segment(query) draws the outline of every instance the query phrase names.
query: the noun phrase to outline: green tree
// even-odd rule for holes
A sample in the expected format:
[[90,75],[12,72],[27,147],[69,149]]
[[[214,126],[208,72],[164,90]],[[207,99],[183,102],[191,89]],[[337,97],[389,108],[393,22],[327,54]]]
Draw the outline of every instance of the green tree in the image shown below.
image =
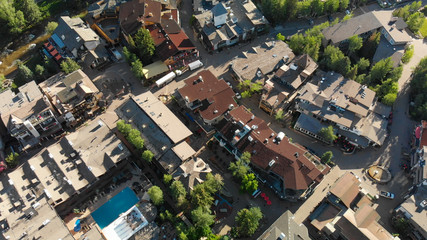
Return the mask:
[[390,57],[389,58],[383,59],[376,63],[372,68],[370,74],[370,85],[373,86],[374,86],[381,83],[382,81],[386,79],[387,75],[393,68],[393,63]]
[[191,215],[193,222],[196,227],[208,227],[214,223],[215,215],[211,215],[209,210],[204,209],[204,208],[199,207],[191,211]]
[[154,156],[154,154],[149,150],[145,150],[142,154],[142,159],[150,163],[151,163]]
[[404,56],[403,54],[401,61],[402,59],[402,62],[406,64],[407,63],[410,61],[414,53],[414,49],[413,45],[410,45],[405,51]]
[[328,45],[324,51],[323,58],[321,62],[323,64],[329,69],[337,72],[343,74],[341,75],[346,75],[347,73],[350,69],[351,64],[350,59],[346,56],[344,54],[339,48],[331,45]]
[[249,92],[251,91],[245,90],[247,91],[243,91],[241,94],[241,97],[244,98],[249,98],[253,95]]
[[334,130],[332,126],[330,125],[331,126],[321,128],[319,132],[318,131],[318,135],[324,139],[328,142],[330,142],[334,141],[337,137],[334,132]]
[[167,185],[169,185],[171,182],[173,178],[172,175],[168,174],[164,174],[163,177],[163,182]]
[[122,133],[122,134],[126,136],[125,137],[129,134],[132,129],[132,126],[130,124],[126,124],[124,120],[119,120],[118,122],[117,120],[116,126],[118,131]]
[[233,176],[239,179],[242,179],[245,174],[249,171],[249,167],[245,164],[243,160],[238,160],[235,162],[230,162],[229,169],[231,171]]
[[305,38],[303,35],[303,34],[298,33],[293,35],[292,35],[289,41],[289,46],[296,55],[299,55],[304,52],[303,51],[305,42]]
[[18,65],[18,73],[17,77],[27,82],[32,81],[34,77],[34,73],[24,64],[21,62],[19,62]]
[[424,14],[420,12],[416,12],[412,14],[411,14],[406,21],[407,24],[409,29],[414,33],[417,34],[419,30],[423,24],[425,20]]
[[370,65],[370,63],[369,59],[366,59],[362,57],[363,58],[360,58],[357,64],[359,73],[365,73]]
[[13,152],[9,154],[5,159],[6,163],[8,164],[10,168],[13,168],[18,165],[19,161],[18,156],[19,158],[19,154],[15,152]]
[[177,206],[182,206],[182,205],[186,200],[187,191],[181,181],[177,180],[178,181],[174,181],[171,185],[170,188],[172,195],[173,199],[177,202]]
[[252,173],[248,173],[250,174],[246,174],[243,176],[240,188],[242,192],[246,192],[250,194],[254,192],[254,191],[258,189],[258,180],[257,182],[255,175]]
[[164,199],[163,198],[163,191],[159,188],[161,187],[156,186],[152,186],[147,192],[150,198],[155,205],[159,205],[163,204]]
[[48,24],[47,24],[45,29],[48,34],[52,34],[56,28],[57,28],[58,24],[57,22],[51,21],[52,22],[48,22]]
[[208,209],[212,204],[214,200],[214,199],[211,194],[210,189],[207,188],[205,184],[197,184],[193,189],[190,194],[192,203],[196,206],[201,207]]
[[340,0],[326,0],[325,5],[325,10],[329,13],[333,13],[337,12],[340,6]]
[[136,149],[141,150],[143,149],[144,144],[144,140],[141,138],[140,133],[137,129],[131,129],[126,138]]
[[386,94],[381,101],[384,104],[390,106],[392,106],[396,100],[397,96],[397,93],[392,92],[387,94]]
[[129,65],[132,65],[132,63],[138,60],[139,60],[136,54],[135,54],[129,50],[128,49],[127,47],[123,47],[123,53],[125,57],[125,58]]
[[328,164],[331,160],[333,158],[333,154],[332,151],[326,151],[321,157],[321,162],[325,164]]
[[243,152],[241,156],[240,155],[240,159],[246,164],[249,164],[251,161],[251,153],[247,152],[249,151],[244,151],[246,152]]
[[62,70],[65,74],[68,74],[73,72],[81,68],[79,64],[70,58],[66,58],[65,60],[61,62],[60,66]]
[[363,44],[363,39],[357,35],[354,35],[348,39],[349,41],[349,45],[348,50],[349,48],[349,53],[353,54],[361,48]]
[[204,184],[211,194],[215,193],[219,191],[220,191],[223,186],[224,185],[222,176],[219,174],[215,174],[214,176],[211,172],[206,175],[206,179],[203,184]]
[[356,64],[351,67],[350,68],[346,75],[346,77],[353,80],[356,79],[358,71],[358,65]]
[[286,18],[289,19],[294,19],[298,10],[297,8],[298,4],[298,0],[286,0],[285,2]]
[[339,9],[340,11],[344,11],[348,8],[349,2],[349,0],[340,0],[339,3]]
[[37,4],[36,4],[34,0],[17,0],[16,3],[20,6],[20,10],[24,13],[25,17],[26,20],[32,25],[33,25],[37,23],[41,20],[41,13],[39,8]]
[[135,35],[135,46],[137,50],[139,56],[145,64],[149,63],[151,59],[154,54],[155,49],[155,45],[153,40],[148,29],[140,28]]
[[284,36],[280,33],[279,32],[276,36],[276,39],[281,41],[285,41],[285,36]]
[[320,0],[312,0],[311,3],[312,15],[315,16],[319,16],[323,15],[324,11],[324,2]]
[[131,65],[131,70],[138,79],[143,79],[144,77],[143,67],[142,63],[138,58],[137,60],[132,62]]
[[46,72],[45,68],[41,65],[39,65],[37,64],[35,68],[35,72],[36,74],[39,78],[43,78],[44,77]]
[[238,235],[238,236],[243,237],[251,237],[259,227],[259,221],[261,220],[263,216],[261,211],[259,207],[253,207],[249,209],[244,208],[240,210],[237,214],[236,219],[235,217],[236,225],[237,225],[235,228]]
[[427,70],[427,57],[424,57],[419,63],[413,72],[413,77],[410,83],[411,91],[411,98],[414,98],[413,103],[410,108],[410,112],[412,117],[417,120],[427,119],[427,86],[426,82]]
[[284,113],[283,109],[279,109],[276,113],[275,116],[275,120],[280,121],[281,119],[282,121],[284,117]]

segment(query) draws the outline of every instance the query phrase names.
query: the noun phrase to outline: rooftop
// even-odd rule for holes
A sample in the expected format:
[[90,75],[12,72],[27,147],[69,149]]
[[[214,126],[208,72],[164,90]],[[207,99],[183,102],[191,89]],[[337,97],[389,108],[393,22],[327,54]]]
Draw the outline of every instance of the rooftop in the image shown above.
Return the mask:
[[302,224],[298,225],[294,220],[293,214],[288,210],[280,216],[257,240],[275,240],[279,239],[284,240],[307,240],[311,239],[309,236],[307,228]]
[[98,35],[89,27],[85,24],[81,18],[71,18],[68,16],[61,16],[59,20],[58,25],[54,32],[57,36],[61,38],[66,47],[71,51],[74,49],[78,50],[85,42],[98,41],[100,40]]
[[178,144],[174,147],[172,149],[179,158],[183,161],[184,161],[191,157],[196,153],[194,150],[187,142],[184,141]]
[[79,69],[67,75],[59,73],[51,77],[43,82],[39,84],[39,86],[45,94],[51,97],[53,103],[60,112],[63,107],[68,108],[73,108],[77,104],[84,100],[87,95],[94,93],[98,93],[99,91],[95,85],[83,71]]
[[[277,140],[278,134],[268,127],[267,123],[256,117],[243,106],[231,110],[226,118],[230,121],[221,129],[221,133],[228,139],[236,139],[236,147],[242,152],[249,151],[252,155],[252,164],[264,170],[273,172],[282,178],[286,189],[305,190],[314,182],[320,182],[325,174],[329,172],[330,168],[320,163],[320,159],[312,155],[303,147],[297,144],[291,143],[285,135],[282,140]],[[245,135],[240,138],[236,138],[235,133],[238,128],[233,126],[244,126],[251,130]]]
[[185,86],[179,89],[178,91],[187,104],[200,105],[199,111],[202,118],[206,120],[213,120],[220,116],[233,107],[238,106],[234,99],[235,93],[227,83],[223,80],[219,80],[208,70],[199,71],[195,76],[185,79]]
[[149,25],[155,23],[160,23],[162,5],[160,2],[152,0],[133,0],[120,5],[119,20],[122,31],[126,34],[131,35],[135,33],[144,25]]
[[292,59],[294,55],[288,45],[282,41],[272,41],[270,42],[266,42],[258,46],[252,47],[248,45],[242,48],[242,53],[235,58],[232,62],[232,68],[235,73],[243,80],[263,80],[267,74],[268,74],[279,68],[280,66],[284,64],[284,59]]
[[181,164],[179,167],[173,174],[174,179],[177,180],[181,181],[188,192],[193,189],[196,185],[201,183],[206,179],[206,175],[212,171],[208,164],[204,162],[201,158],[193,158]]
[[344,204],[347,208],[350,208],[351,203],[353,202],[359,193],[359,187],[360,183],[354,175],[348,172],[347,172],[336,181],[332,186],[330,190],[330,192],[340,199]]
[[417,189],[417,192],[408,198],[400,205],[399,210],[401,210],[405,213],[408,213],[405,215],[418,225],[427,232],[427,222],[425,221],[426,217],[426,207],[423,207],[421,203],[427,199],[427,187],[422,185]]
[[141,94],[137,96],[132,97],[132,100],[137,103],[140,108],[155,122],[157,126],[161,128],[164,133],[174,142],[172,143],[178,143],[190,136],[192,133],[166,106],[165,104],[158,99],[150,92],[146,92]]

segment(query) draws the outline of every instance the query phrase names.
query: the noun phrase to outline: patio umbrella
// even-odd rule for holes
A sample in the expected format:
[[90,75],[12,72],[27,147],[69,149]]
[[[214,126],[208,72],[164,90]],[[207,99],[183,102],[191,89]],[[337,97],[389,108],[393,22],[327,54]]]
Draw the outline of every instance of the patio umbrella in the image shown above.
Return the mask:
[[72,229],[76,232],[79,232],[81,229],[80,219],[78,219],[75,224],[74,227],[74,229]]
[[262,196],[260,197],[264,197],[263,198],[267,195],[264,193],[259,194]]
[[272,203],[269,199],[267,202],[267,205],[271,205]]
[[269,197],[267,196],[263,199],[265,199],[265,201],[269,202]]

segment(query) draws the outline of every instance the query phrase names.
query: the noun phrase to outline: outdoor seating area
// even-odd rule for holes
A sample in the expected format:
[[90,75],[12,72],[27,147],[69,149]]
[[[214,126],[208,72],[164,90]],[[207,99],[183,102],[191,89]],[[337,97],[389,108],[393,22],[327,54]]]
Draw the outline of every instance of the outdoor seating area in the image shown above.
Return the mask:
[[272,203],[267,195],[263,192],[259,195],[265,200],[265,201],[268,206],[270,206]]
[[356,146],[349,142],[345,136],[339,136],[335,141],[334,139],[334,144],[338,145],[341,149],[343,151],[347,153],[354,153]]

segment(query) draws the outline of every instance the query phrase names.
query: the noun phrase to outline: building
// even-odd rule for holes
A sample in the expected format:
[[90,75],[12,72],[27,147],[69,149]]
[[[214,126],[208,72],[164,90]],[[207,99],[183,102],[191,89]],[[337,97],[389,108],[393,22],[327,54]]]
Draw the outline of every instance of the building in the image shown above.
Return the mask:
[[393,17],[393,10],[382,10],[380,11],[372,11],[345,21],[324,29],[322,32],[325,38],[324,45],[331,44],[346,48],[348,47],[348,39],[355,35],[362,37],[365,40],[370,37],[374,33],[381,32],[381,40],[378,46],[373,59],[374,63],[385,58],[391,57],[396,66],[399,64],[404,52],[405,45],[411,42],[412,38],[407,29],[407,25],[402,18]]
[[379,222],[380,216],[372,206],[373,204],[366,194],[366,191],[359,187],[360,183],[358,179],[352,174],[348,172],[342,176],[332,185],[328,194],[323,201],[313,212],[308,218],[311,224],[320,234],[325,236],[330,239],[360,239],[373,240],[400,239],[397,237],[393,237]]
[[179,25],[177,19],[178,15],[170,13],[164,13],[161,18],[160,23],[151,25],[146,27],[149,30],[156,47],[156,54],[165,65],[171,70],[181,69],[183,67],[194,61],[198,58],[199,54],[196,48],[188,37]]
[[258,46],[253,47],[251,46],[242,47],[242,53],[235,58],[231,63],[231,68],[233,77],[240,81],[248,80],[264,82],[268,77],[266,76],[268,75],[293,59],[294,55],[288,45],[282,41],[273,41],[269,42],[266,42]]
[[286,108],[285,103],[292,102],[296,94],[294,94],[312,75],[319,65],[310,57],[306,54],[294,58],[289,64],[284,64],[277,70],[272,78],[266,81],[263,90],[259,105],[259,107],[268,113],[273,114],[278,108]]
[[126,122],[130,124],[136,129],[140,131],[142,137],[145,141],[144,146],[154,154],[156,161],[165,172],[171,174],[181,165],[181,163],[191,157],[188,153],[194,153],[189,143],[192,133],[168,108],[164,103],[159,100],[150,92],[147,92],[136,96],[132,97],[116,110],[117,115]]
[[149,0],[132,0],[120,5],[119,18],[119,23],[121,30],[125,36],[134,35],[140,28],[159,23],[161,19],[162,5],[159,1]]
[[195,186],[199,184],[204,182],[207,174],[212,172],[212,169],[200,158],[193,158],[181,164],[181,165],[173,174],[174,179],[182,182],[187,191],[187,192],[191,192]]
[[[256,37],[259,34],[267,32],[269,23],[251,0],[246,1],[230,1],[224,2],[212,1],[208,4],[205,4],[209,9],[195,15],[196,20],[194,26],[196,31],[199,35],[201,41],[209,51],[219,50],[225,47],[231,46],[239,42],[246,41]],[[193,3],[194,7],[199,3]],[[201,1],[200,0],[196,0],[195,2]]]
[[80,130],[65,136],[59,142],[44,149],[25,163],[24,166],[34,173],[35,178],[40,183],[40,187],[46,194],[61,216],[67,213],[84,200],[81,196],[88,193],[96,188],[100,188],[119,170],[126,166],[130,152],[106,125],[100,120],[91,122],[88,126],[78,129]]
[[414,133],[415,139],[413,146],[415,150],[411,152],[410,159],[411,157],[411,174],[413,177],[413,185],[427,184],[427,169],[426,165],[427,155],[427,121],[423,120],[420,125],[416,126]]
[[67,126],[74,126],[93,116],[97,111],[102,110],[98,103],[102,96],[102,94],[85,73],[81,70],[77,70],[67,75],[60,73],[53,76],[38,85],[56,111],[61,117]]
[[220,131],[215,134],[215,138],[219,141],[221,145],[238,159],[244,151],[251,153],[251,165],[259,180],[271,187],[281,198],[293,201],[306,199],[312,192],[315,187],[329,171],[330,167],[321,163],[319,158],[313,155],[306,149],[300,145],[292,142],[287,138],[283,132],[277,133],[272,130],[262,119],[256,117],[243,106],[241,106],[230,111],[218,126]]
[[88,13],[85,20],[93,30],[106,40],[110,44],[115,44],[119,43],[120,32],[120,28],[118,20],[118,15],[120,7],[121,1],[113,0],[103,0],[92,3],[88,8]]
[[219,80],[208,70],[199,71],[195,76],[185,79],[185,86],[179,89],[178,92],[185,104],[191,111],[198,112],[205,123],[211,125],[218,123],[226,112],[237,106],[237,104],[234,99],[235,93],[232,89],[223,79]]
[[280,239],[281,240],[310,240],[307,228],[302,224],[298,224],[294,221],[294,217],[292,213],[288,210],[280,216],[257,240],[276,240]]
[[345,79],[342,75],[334,72],[329,72],[307,83],[301,89],[296,99],[295,108],[301,114],[294,128],[304,133],[322,140],[317,134],[321,128],[330,125],[334,126],[340,136],[344,136],[352,144],[357,147],[364,148],[370,146],[380,146],[384,143],[387,133],[388,116],[390,112],[391,108],[384,105],[378,102],[375,96],[375,92],[365,86],[358,83],[352,80]]
[[410,230],[408,231],[411,239],[415,239],[420,240],[427,238],[427,224],[425,220],[427,211],[426,212],[427,202],[427,188],[425,185],[421,185],[416,188],[416,193],[412,194],[399,206],[395,209],[397,216],[403,217],[409,221]]
[[3,103],[0,107],[0,112],[2,121],[1,128],[3,136],[9,135],[17,139],[23,149],[29,148],[38,145],[43,138],[49,137],[62,130],[62,126],[59,123],[48,100],[39,89],[34,81],[32,81],[18,88],[19,92],[17,95],[9,89],[4,91],[0,95],[0,99]]
[[108,62],[108,54],[100,38],[88,25],[79,18],[71,18],[68,16],[59,17],[58,26],[53,33],[50,41],[49,42],[54,45],[55,49],[64,57],[77,58],[75,59],[81,60],[88,66],[93,68],[102,66]]

